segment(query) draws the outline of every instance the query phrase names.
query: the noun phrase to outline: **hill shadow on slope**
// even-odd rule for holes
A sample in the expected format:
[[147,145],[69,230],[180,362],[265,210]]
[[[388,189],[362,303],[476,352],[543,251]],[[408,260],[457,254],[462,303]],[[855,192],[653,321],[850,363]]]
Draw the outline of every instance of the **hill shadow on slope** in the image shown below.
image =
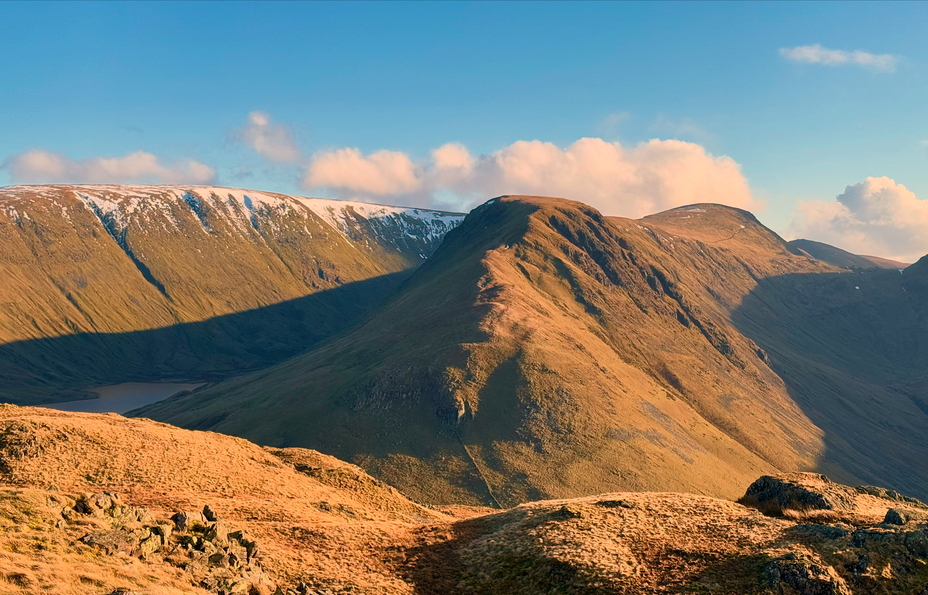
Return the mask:
[[917,268],[910,275],[891,270],[874,270],[821,274],[791,274],[763,279],[732,314],[732,322],[740,332],[754,340],[769,355],[771,368],[782,378],[792,399],[822,431],[825,448],[817,469],[843,482],[886,485],[923,499],[928,497],[928,477],[923,473],[928,463],[928,326],[925,315],[928,310],[928,292],[919,286]]
[[133,381],[155,381],[171,379],[214,381],[270,366],[293,356],[346,328],[377,306],[410,275],[410,270],[349,283],[292,300],[196,322],[125,333],[80,333],[57,337],[26,340],[0,345],[0,402],[31,405],[89,398],[93,396],[83,388]]

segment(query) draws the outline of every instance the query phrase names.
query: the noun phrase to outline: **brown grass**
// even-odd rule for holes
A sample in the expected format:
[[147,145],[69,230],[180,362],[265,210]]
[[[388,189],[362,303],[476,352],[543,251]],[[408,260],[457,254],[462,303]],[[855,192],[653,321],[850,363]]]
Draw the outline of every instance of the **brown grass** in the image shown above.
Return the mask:
[[[124,502],[146,508],[155,519],[165,519],[177,510],[196,511],[208,505],[232,528],[243,529],[259,543],[262,567],[280,586],[365,595],[495,595],[500,593],[581,595],[679,593],[736,595],[770,593],[764,569],[783,555],[809,561],[853,584],[857,594],[911,592],[928,578],[928,542],[918,527],[848,526],[809,511],[774,519],[737,503],[686,493],[613,493],[592,497],[534,502],[499,512],[457,506],[441,511],[417,505],[354,466],[312,451],[264,449],[243,440],[206,432],[192,432],[145,420],[7,406],[0,410],[0,455],[7,485],[0,487],[0,594],[50,593],[107,595],[117,587],[128,587],[143,595],[201,593],[180,569],[157,559],[105,554],[80,542],[82,536],[106,527],[107,520],[90,515],[62,515],[62,501],[81,492],[120,489]],[[864,493],[859,501],[859,513],[870,513],[901,502]],[[62,482],[62,489],[48,489],[51,478]]]

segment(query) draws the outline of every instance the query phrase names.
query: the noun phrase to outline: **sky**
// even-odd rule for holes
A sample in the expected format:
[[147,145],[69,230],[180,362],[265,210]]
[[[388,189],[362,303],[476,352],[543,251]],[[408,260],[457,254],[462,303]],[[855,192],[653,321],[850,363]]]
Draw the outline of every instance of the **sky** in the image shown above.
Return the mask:
[[530,193],[561,196],[589,203],[606,214],[635,217],[694,202],[717,202],[748,209],[785,238],[808,237],[856,252],[912,260],[928,252],[928,22],[928,3],[675,3],[667,2],[283,3],[0,2],[0,56],[0,185],[27,183],[136,183],[207,184],[464,211],[498,194]]

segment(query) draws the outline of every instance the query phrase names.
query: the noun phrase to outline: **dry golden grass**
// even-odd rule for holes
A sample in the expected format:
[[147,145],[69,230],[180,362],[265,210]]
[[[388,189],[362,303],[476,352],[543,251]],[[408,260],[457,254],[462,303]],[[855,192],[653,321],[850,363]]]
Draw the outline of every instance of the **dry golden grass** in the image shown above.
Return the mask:
[[91,517],[76,525],[65,523],[59,513],[60,509],[48,503],[49,492],[23,488],[0,488],[0,595],[84,595],[91,593],[105,595],[118,588],[127,588],[141,592],[174,595],[207,594],[205,590],[194,587],[181,569],[162,564],[154,565],[126,555],[111,556],[78,541],[88,532],[103,527],[103,523]]
[[393,534],[424,522],[438,522],[452,517],[413,503],[391,488],[361,472],[358,468],[318,453],[289,449],[277,455],[243,439],[207,432],[192,432],[148,420],[126,418],[112,414],[86,414],[4,405],[0,406],[0,483],[75,491],[119,491],[132,505],[144,507],[162,519],[177,511],[200,510],[207,504],[231,525],[244,529],[258,540],[267,557],[267,571],[283,585],[296,585],[301,581],[321,587],[335,585],[362,593],[407,593],[409,588],[392,574],[376,554],[391,547]]
[[[734,502],[681,493],[612,493],[591,497],[533,502],[500,512],[457,506],[439,510],[418,506],[354,466],[312,451],[264,449],[243,440],[208,432],[191,432],[147,420],[7,406],[0,410],[0,513],[0,595],[48,593],[107,595],[120,586],[144,595],[207,593],[192,585],[191,575],[159,556],[108,555],[79,541],[84,535],[106,528],[111,521],[101,515],[63,514],[75,492],[120,489],[123,502],[146,509],[154,519],[167,519],[174,511],[197,511],[208,505],[230,529],[242,529],[258,543],[262,572],[285,589],[303,585],[312,591],[367,595],[584,595],[678,593],[729,595],[793,593],[775,586],[770,577],[794,581],[808,575],[837,589],[817,593],[841,593],[846,584],[862,595],[909,592],[928,581],[928,540],[921,524],[892,527],[864,523],[857,527],[822,517],[772,518]],[[872,489],[857,500],[859,512],[870,515],[904,501],[896,493],[880,499]],[[50,489],[50,480],[60,481],[61,489]]]
[[[81,397],[82,388],[135,380],[169,378],[212,378],[264,367],[298,353],[341,328],[387,295],[401,279],[387,274],[413,269],[438,246],[436,235],[413,237],[424,228],[413,220],[398,222],[388,217],[371,223],[359,216],[352,219],[351,240],[292,197],[265,192],[281,206],[267,209],[257,202],[255,212],[247,213],[221,189],[216,196],[195,188],[178,190],[200,193],[200,214],[168,188],[107,187],[89,190],[79,185],[0,187],[0,347],[1,400],[29,404]],[[78,197],[85,194],[120,205],[121,215],[107,220],[110,229]]]

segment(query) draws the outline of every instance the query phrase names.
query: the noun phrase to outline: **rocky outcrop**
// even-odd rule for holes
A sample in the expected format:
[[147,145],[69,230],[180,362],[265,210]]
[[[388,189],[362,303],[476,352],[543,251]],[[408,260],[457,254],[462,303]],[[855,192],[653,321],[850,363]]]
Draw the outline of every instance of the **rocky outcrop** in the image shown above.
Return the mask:
[[206,505],[201,512],[177,512],[169,520],[157,519],[146,509],[128,505],[116,494],[109,491],[73,496],[61,495],[52,497],[61,507],[61,515],[66,522],[79,523],[88,515],[102,522],[78,541],[110,555],[124,555],[155,563],[166,563],[183,570],[189,579],[190,584],[220,595],[269,595],[273,593],[299,593],[293,590],[284,591],[263,572],[257,543],[244,532],[230,528]]
[[903,525],[910,521],[928,521],[928,506],[918,500],[888,489],[874,486],[852,487],[836,483],[824,475],[813,473],[789,473],[772,476],[763,476],[751,484],[739,502],[772,516],[796,518],[815,516],[820,520],[843,520],[862,523],[877,523],[881,517],[884,523]]
[[790,553],[772,560],[764,566],[764,572],[769,586],[777,593],[784,595],[852,595],[845,581],[838,574],[835,569],[808,555]]
[[916,509],[890,508],[887,512],[883,522],[886,524],[899,525],[905,525],[910,522],[928,522],[928,510]]
[[855,489],[833,482],[824,475],[812,473],[790,473],[773,476],[763,476],[750,485],[740,502],[756,508],[768,514],[782,515],[786,510],[802,511],[815,510],[849,511],[855,509],[857,493]]

